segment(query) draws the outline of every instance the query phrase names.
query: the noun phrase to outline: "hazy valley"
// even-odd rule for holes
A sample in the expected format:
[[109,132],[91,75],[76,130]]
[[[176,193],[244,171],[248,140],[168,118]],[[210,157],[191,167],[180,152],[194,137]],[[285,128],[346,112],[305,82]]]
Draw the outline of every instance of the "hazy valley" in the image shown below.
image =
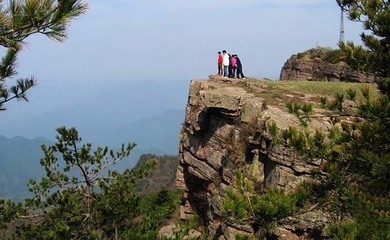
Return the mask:
[[[29,103],[22,103],[16,102],[1,116],[0,135],[0,173],[0,197],[8,197],[19,200],[28,195],[27,182],[29,178],[38,179],[43,173],[39,160],[44,156],[40,146],[44,144],[49,146],[54,143],[56,133],[55,128],[62,126],[71,127],[75,126],[83,139],[83,143],[92,143],[93,147],[106,146],[117,149],[123,143],[135,142],[137,146],[132,152],[128,159],[119,163],[116,168],[122,170],[134,166],[142,154],[178,155],[179,132],[183,119],[189,81],[174,81],[162,84],[163,83],[149,82],[129,82],[116,85],[115,84],[88,86],[81,87],[76,86],[69,92],[70,96],[60,90],[65,86],[58,85],[48,91],[45,86],[34,89]],[[53,93],[57,93],[55,98],[51,102],[44,98]],[[102,96],[110,96],[106,98]]]

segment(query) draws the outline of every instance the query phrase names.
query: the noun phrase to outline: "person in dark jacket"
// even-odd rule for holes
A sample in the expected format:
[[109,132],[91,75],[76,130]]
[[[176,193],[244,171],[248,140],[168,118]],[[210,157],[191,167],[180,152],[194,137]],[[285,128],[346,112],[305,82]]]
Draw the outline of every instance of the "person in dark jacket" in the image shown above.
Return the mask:
[[245,77],[243,73],[242,66],[242,64],[239,57],[237,56],[239,55],[235,55],[237,67],[236,71],[237,77],[238,79],[243,78],[241,79],[245,79]]
[[232,60],[231,62],[232,58],[232,55],[229,53],[228,52],[229,59],[228,74],[228,78],[231,78],[235,76],[232,76]]

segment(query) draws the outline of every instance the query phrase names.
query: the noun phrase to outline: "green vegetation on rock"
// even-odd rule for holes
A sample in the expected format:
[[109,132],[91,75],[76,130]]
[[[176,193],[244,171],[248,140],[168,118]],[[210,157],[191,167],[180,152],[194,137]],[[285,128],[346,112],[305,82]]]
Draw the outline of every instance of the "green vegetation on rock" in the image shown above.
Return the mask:
[[298,54],[294,56],[292,56],[297,58],[298,59],[302,59],[309,60],[316,59],[321,60],[326,63],[336,64],[338,63],[342,64],[346,64],[345,60],[345,56],[341,50],[339,49],[333,49],[329,48],[317,47],[318,48],[311,49],[307,51],[298,53]]

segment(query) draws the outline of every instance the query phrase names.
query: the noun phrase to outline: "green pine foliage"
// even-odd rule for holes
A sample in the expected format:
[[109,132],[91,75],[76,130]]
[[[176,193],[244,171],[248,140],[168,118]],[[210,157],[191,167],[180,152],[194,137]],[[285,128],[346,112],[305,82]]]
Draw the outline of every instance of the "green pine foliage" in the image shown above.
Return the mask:
[[339,63],[344,64],[345,58],[345,56],[343,52],[339,49],[335,49],[320,47],[316,47],[315,49],[311,49],[307,51],[298,53],[295,57],[298,59],[315,59],[320,60],[326,63],[337,64]]
[[363,27],[365,31],[360,35],[364,46],[357,46],[352,42],[340,42],[340,48],[346,56],[347,63],[351,66],[356,69],[374,73],[382,79],[379,82],[379,87],[383,94],[390,94],[390,53],[390,30],[389,26],[390,18],[390,4],[388,0],[372,0],[368,1],[364,0],[337,0],[338,3],[342,10],[347,12],[350,20],[362,23]]
[[276,123],[273,121],[272,121],[267,124],[268,130],[269,134],[270,133],[273,138],[274,139],[278,137],[279,132],[279,128],[278,128]]
[[346,93],[347,93],[347,99],[352,101],[356,102],[357,92],[357,91],[352,89],[348,89]]
[[365,185],[380,186],[385,191],[390,191],[390,183],[389,150],[388,141],[390,138],[390,103],[388,95],[381,95],[378,99],[372,100],[367,96],[365,102],[361,102],[358,108],[359,112],[358,116],[365,121],[350,125],[344,124],[343,131],[341,141],[334,144],[347,153],[343,155],[348,159],[337,159],[343,168],[348,168],[347,172],[351,171],[355,174],[354,180],[365,183]]
[[271,189],[262,195],[258,195],[258,196],[254,198],[254,213],[259,222],[266,221],[270,221],[283,218],[288,216],[292,214],[295,208],[296,203],[295,198],[290,195],[285,194],[284,190],[278,189]]
[[22,204],[23,203],[16,203],[10,200],[4,199],[0,199],[0,238],[5,235],[6,234],[4,234],[9,225],[9,221],[10,222],[14,219],[17,214],[25,214],[26,212]]
[[344,94],[339,93],[335,93],[334,96],[334,102],[331,106],[330,109],[334,110],[338,110],[340,112],[344,111],[343,110],[343,103],[345,99],[345,98]]
[[250,236],[242,234],[238,234],[235,236],[235,240],[250,240]]
[[93,149],[91,144],[82,144],[76,128],[67,129],[63,127],[58,129],[57,143],[51,146],[42,146],[45,156],[40,161],[47,174],[39,181],[30,180],[29,189],[34,194],[32,198],[26,200],[26,205],[18,204],[4,200],[0,202],[0,228],[4,234],[4,239],[156,239],[157,229],[165,220],[170,218],[179,205],[181,192],[164,190],[157,193],[142,195],[134,190],[139,182],[157,163],[152,159],[133,169],[128,169],[121,173],[109,167],[127,157],[136,144],[122,145],[121,149],[116,152],[100,147]]
[[279,136],[275,137],[278,141],[273,143],[279,144],[283,144],[287,146],[294,147],[297,152],[302,156],[308,157],[308,160],[319,159],[323,159],[329,146],[326,136],[322,131],[318,130],[311,134],[308,130],[303,131],[291,126],[289,128],[281,130]]
[[195,213],[194,218],[186,220],[180,220],[175,226],[174,233],[173,231],[173,236],[160,236],[162,237],[157,239],[162,240],[181,240],[185,239],[192,240],[205,240],[210,239],[213,237],[206,235],[208,234],[204,234],[198,238],[189,238],[188,234],[191,229],[198,229],[199,227],[199,217]]
[[[323,169],[327,174],[318,175],[321,184],[311,190],[317,193],[317,197],[308,199],[313,204],[318,204],[329,211],[335,213],[341,221],[329,228],[330,235],[335,239],[390,239],[390,233],[390,202],[388,201],[390,194],[390,159],[389,155],[390,123],[390,103],[388,95],[382,95],[374,99],[362,88],[363,101],[357,101],[356,116],[349,116],[356,120],[352,122],[345,122],[335,121],[336,125],[326,133],[318,130],[314,133],[310,133],[306,130],[301,130],[291,127],[280,131],[273,130],[274,133],[280,132],[278,136],[272,136],[280,141],[275,144],[284,144],[293,148],[302,158],[323,160],[327,163]],[[351,92],[347,95],[354,99],[355,93]],[[336,98],[336,102],[341,102],[343,97]],[[373,223],[376,227],[372,228]]]
[[226,221],[236,223],[244,222],[250,215],[251,206],[249,203],[247,198],[242,194],[235,192],[233,188],[229,188],[226,193],[226,197],[224,200],[223,207],[224,205],[223,217]]
[[[390,204],[389,195],[382,195],[382,193],[372,193],[367,189],[366,189],[357,185],[349,187],[346,196],[345,200],[347,209],[352,209],[351,214],[355,220],[355,222],[358,228],[357,235],[357,239],[390,239],[390,231],[389,227],[390,221]],[[375,228],[372,227],[374,224]]]
[[15,99],[28,101],[26,92],[37,85],[37,83],[34,77],[23,79],[17,79],[16,84],[8,88],[6,84],[13,76],[17,74],[16,65],[17,55],[22,48],[25,39],[34,34],[42,34],[58,41],[64,41],[66,38],[66,30],[71,20],[83,14],[87,10],[87,5],[83,1],[75,0],[28,0],[24,1],[14,0],[8,1],[0,1],[0,46],[6,48],[5,55],[0,62],[0,111],[6,110],[5,103]]
[[[390,103],[388,95],[382,95],[374,99],[362,88],[363,101],[357,101],[356,116],[350,116],[355,122],[345,122],[335,121],[336,125],[326,133],[317,130],[314,134],[304,130],[299,130],[292,127],[279,131],[272,130],[274,133],[279,132],[279,136],[273,137],[282,141],[276,144],[284,144],[294,148],[302,158],[325,160],[327,164],[323,169],[327,174],[318,175],[321,182],[320,186],[315,187],[318,197],[308,200],[313,204],[318,204],[329,211],[335,213],[341,221],[331,226],[328,230],[333,239],[390,239],[390,204],[388,200],[390,195],[390,158],[389,146],[390,132]],[[340,96],[335,98],[339,107],[344,97]],[[357,95],[351,91],[348,95],[352,100]],[[337,106],[336,110],[341,110]]]
[[289,113],[293,114],[299,119],[302,126],[308,126],[308,123],[311,119],[311,113],[313,112],[314,106],[312,103],[303,103],[288,101],[286,104],[286,106],[288,110]]
[[[313,132],[306,130],[307,124],[302,121],[303,131],[293,127],[281,130],[272,122],[267,125],[274,144],[281,144],[295,148],[301,158],[305,158],[309,161],[314,160],[321,160],[321,175],[313,171],[313,176],[319,179],[318,183],[304,184],[295,192],[288,195],[279,190],[269,189],[264,193],[253,192],[251,188],[241,186],[247,179],[236,176],[237,180],[233,188],[227,190],[227,196],[224,202],[224,220],[239,223],[244,220],[248,223],[271,227],[279,219],[296,213],[300,209],[315,205],[332,213],[337,220],[328,229],[329,236],[333,239],[390,239],[390,201],[390,150],[389,142],[390,136],[390,82],[389,78],[390,50],[389,40],[390,34],[390,6],[388,1],[384,0],[362,1],[343,0],[337,2],[343,11],[348,11],[351,20],[363,23],[366,32],[361,35],[365,47],[356,46],[352,43],[340,43],[341,54],[354,69],[374,73],[378,78],[378,85],[381,92],[378,97],[373,98],[367,88],[363,88],[360,97],[356,91],[349,90],[344,93],[337,93],[333,96],[334,102],[328,103],[326,96],[321,99],[321,104],[335,111],[331,121],[335,125],[326,132],[317,131]],[[286,108],[299,119],[309,119],[310,107],[304,109],[301,103],[287,102]],[[353,101],[357,107],[351,111],[343,108],[346,99]]]
[[335,49],[337,50],[330,50],[326,52],[325,53],[322,59],[326,62],[329,63],[336,64],[344,61],[345,59],[343,52],[339,49]]
[[247,178],[245,173],[237,169],[235,176],[235,181],[232,187],[227,188],[225,197],[223,201],[223,206],[222,217],[224,221],[235,224],[250,224],[257,227],[259,231],[255,234],[259,237],[263,237],[272,231],[278,220],[297,214],[303,209],[307,208],[312,201],[316,201],[323,196],[324,190],[322,186],[312,183],[304,183],[294,192],[287,194],[283,189],[275,188],[262,192],[256,191],[251,180]]
[[346,221],[333,224],[329,227],[328,231],[331,238],[331,239],[336,240],[355,240],[358,234],[358,225],[354,222],[350,220],[346,220]]
[[[370,72],[376,75],[379,89],[382,93],[374,99],[366,87],[361,90],[362,98],[357,97],[357,92],[351,90],[344,93],[338,93],[334,95],[334,102],[328,103],[325,97],[321,99],[321,104],[336,111],[331,122],[335,125],[326,133],[309,134],[305,131],[290,129],[282,130],[277,139],[283,140],[280,144],[286,144],[295,148],[302,157],[315,158],[321,157],[327,164],[320,170],[325,171],[326,175],[318,175],[321,185],[315,188],[319,194],[309,201],[319,205],[336,215],[337,221],[329,227],[328,232],[332,239],[390,239],[390,216],[389,212],[390,204],[388,200],[390,195],[390,149],[389,145],[390,133],[390,43],[390,5],[388,0],[357,1],[353,0],[337,0],[340,8],[348,13],[351,20],[362,23],[365,31],[361,35],[364,46],[356,46],[353,42],[340,43],[340,48],[348,64],[355,69],[365,72]],[[357,107],[353,112],[347,112],[343,105],[345,99],[353,100]],[[337,118],[341,115],[348,116],[351,121],[347,121]],[[313,152],[317,154],[304,154],[303,147],[309,152]],[[294,111],[294,107],[289,107]]]
[[147,195],[143,195],[140,200],[139,210],[140,210],[139,214],[136,219],[138,220],[131,223],[133,224],[128,224],[121,235],[121,239],[131,239],[135,238],[138,239],[153,240],[157,238],[157,232],[162,223],[171,218],[180,203],[182,192],[180,191],[173,191],[163,190],[157,193],[152,193]]

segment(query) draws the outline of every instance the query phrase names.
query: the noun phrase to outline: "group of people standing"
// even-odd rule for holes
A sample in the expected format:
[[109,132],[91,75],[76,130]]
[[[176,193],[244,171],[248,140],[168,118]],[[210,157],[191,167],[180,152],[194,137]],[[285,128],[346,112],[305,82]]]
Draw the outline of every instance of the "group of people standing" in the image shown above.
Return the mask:
[[222,76],[225,78],[236,78],[241,79],[239,78],[245,79],[245,77],[242,70],[242,64],[237,54],[232,54],[232,55],[225,50],[223,50],[221,54],[220,50],[218,53],[218,75]]

